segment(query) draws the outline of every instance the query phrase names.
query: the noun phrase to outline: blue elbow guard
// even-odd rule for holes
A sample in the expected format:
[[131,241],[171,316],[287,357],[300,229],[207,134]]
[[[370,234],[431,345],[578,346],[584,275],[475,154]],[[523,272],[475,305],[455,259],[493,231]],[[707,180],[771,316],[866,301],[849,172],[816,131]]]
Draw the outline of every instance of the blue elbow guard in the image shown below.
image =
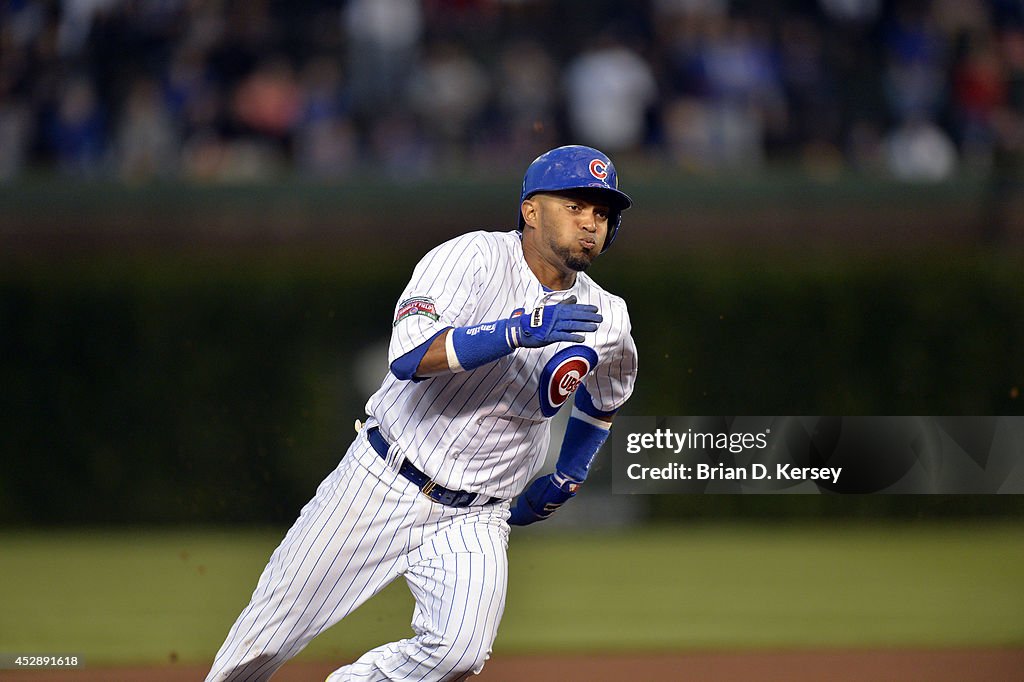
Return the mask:
[[441,330],[432,336],[426,341],[393,361],[390,366],[390,370],[395,377],[401,380],[423,381],[423,377],[417,377],[415,373],[428,349],[436,337],[446,330]]
[[575,407],[567,425],[560,453],[555,468],[558,473],[578,483],[582,483],[586,478],[597,452],[609,436],[610,423],[594,418]]
[[574,403],[575,407],[587,415],[597,418],[601,418],[605,417],[610,418],[615,414],[616,410],[608,411],[601,410],[595,405],[591,396],[585,385],[580,385],[575,394]]

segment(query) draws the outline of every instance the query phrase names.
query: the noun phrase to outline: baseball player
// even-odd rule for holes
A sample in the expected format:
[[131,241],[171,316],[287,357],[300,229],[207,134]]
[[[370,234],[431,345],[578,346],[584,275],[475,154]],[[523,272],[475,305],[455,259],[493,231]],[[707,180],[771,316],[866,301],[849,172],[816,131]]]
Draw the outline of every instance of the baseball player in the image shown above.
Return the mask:
[[[567,145],[538,156],[524,175],[517,230],[506,232],[469,232],[436,247],[419,262],[395,309],[389,352],[389,371],[366,407],[368,418],[337,468],[325,479],[271,557],[248,604],[230,630],[207,680],[263,681],[314,638],[402,575],[415,598],[411,637],[379,646],[331,674],[327,681],[459,680],[480,672],[489,655],[505,603],[509,527],[544,520],[577,492],[608,433],[613,416],[632,392],[638,363],[625,302],[598,286],[584,271],[615,239],[630,198],[617,188],[617,172],[606,155],[589,147]],[[555,470],[532,480],[544,463],[550,435],[550,419],[571,397],[573,405]]]

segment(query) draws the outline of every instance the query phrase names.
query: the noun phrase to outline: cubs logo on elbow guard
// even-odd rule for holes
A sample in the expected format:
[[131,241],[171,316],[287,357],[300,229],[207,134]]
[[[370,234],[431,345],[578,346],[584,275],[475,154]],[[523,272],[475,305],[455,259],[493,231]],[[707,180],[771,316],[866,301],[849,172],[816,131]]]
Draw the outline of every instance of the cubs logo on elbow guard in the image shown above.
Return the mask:
[[584,379],[597,364],[599,358],[595,350],[583,345],[574,345],[558,352],[548,361],[541,373],[538,389],[538,395],[542,414],[546,417],[552,417],[577,389]]

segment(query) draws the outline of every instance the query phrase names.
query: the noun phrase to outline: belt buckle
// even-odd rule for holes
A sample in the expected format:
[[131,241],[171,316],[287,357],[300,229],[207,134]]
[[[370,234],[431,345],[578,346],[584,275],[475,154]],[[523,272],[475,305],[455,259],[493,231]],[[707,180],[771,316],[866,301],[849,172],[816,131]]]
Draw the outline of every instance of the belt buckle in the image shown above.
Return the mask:
[[420,489],[423,494],[429,498],[432,499],[431,495],[433,491],[438,485],[432,480],[428,480]]

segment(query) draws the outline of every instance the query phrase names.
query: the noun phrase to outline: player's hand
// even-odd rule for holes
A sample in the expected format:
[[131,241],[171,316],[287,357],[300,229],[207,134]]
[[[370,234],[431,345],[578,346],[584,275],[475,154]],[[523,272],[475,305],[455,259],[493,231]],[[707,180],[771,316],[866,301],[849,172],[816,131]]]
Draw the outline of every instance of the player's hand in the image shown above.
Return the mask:
[[546,519],[565,503],[576,494],[579,484],[573,480],[562,477],[556,473],[541,477],[532,482],[519,497],[511,509],[509,524],[522,526]]
[[594,332],[603,319],[596,306],[576,303],[576,296],[572,296],[559,303],[536,308],[532,313],[518,316],[510,319],[507,326],[511,348],[521,347],[536,348],[558,342],[567,342],[582,343],[585,338],[577,332]]

